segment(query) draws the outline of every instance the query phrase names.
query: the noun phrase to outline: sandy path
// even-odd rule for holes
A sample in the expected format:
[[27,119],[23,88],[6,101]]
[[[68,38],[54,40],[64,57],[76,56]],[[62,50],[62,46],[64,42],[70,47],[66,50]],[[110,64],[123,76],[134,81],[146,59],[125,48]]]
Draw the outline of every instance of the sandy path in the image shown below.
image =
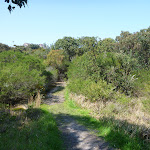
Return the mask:
[[[63,142],[64,140],[64,145],[66,148],[66,150],[113,150],[113,148],[109,148],[109,144],[107,143],[102,139],[92,134],[91,131],[87,130],[86,127],[77,123],[75,119],[74,120],[71,116],[61,113],[63,114],[57,115],[56,120],[58,127],[62,134]],[[54,105],[56,104],[63,103],[64,99],[63,94],[55,95],[56,94],[52,94],[58,90],[59,90],[60,86],[64,86],[64,83],[57,83],[57,85],[49,94],[48,92],[47,99],[43,102],[49,105]]]

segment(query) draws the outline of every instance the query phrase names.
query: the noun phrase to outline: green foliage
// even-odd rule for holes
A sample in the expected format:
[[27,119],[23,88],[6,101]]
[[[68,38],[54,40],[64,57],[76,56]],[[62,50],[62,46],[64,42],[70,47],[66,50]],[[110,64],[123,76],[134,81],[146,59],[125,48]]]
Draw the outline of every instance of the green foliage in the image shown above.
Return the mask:
[[120,52],[122,52],[121,51],[130,55],[138,59],[140,64],[143,66],[149,66],[150,56],[150,28],[146,29],[144,29],[139,32],[136,32],[132,34],[128,32],[121,32],[120,36],[116,37],[116,46],[115,46],[117,51]]
[[84,54],[84,53],[89,51],[93,51],[97,49],[98,42],[98,38],[96,37],[89,37],[85,36],[87,37],[82,37],[78,39],[79,46],[76,52],[77,55],[80,56]]
[[16,46],[10,49],[12,50],[22,52],[26,52],[27,50],[27,48],[23,46],[13,45]]
[[55,50],[64,50],[64,52],[68,57],[70,61],[71,61],[71,60],[76,54],[76,50],[78,47],[78,41],[75,39],[71,37],[65,37],[62,39],[58,39],[55,43],[53,47]]
[[[64,50],[51,50],[47,56],[47,59],[44,61],[47,66],[51,66],[53,71],[56,76],[56,79],[58,75],[58,78],[63,78],[65,77],[65,73],[67,70],[67,69],[69,62],[68,57],[64,54]],[[57,69],[57,74],[56,72]]]
[[134,82],[134,86],[135,86],[137,90],[137,94],[143,96],[149,97],[150,95],[150,69],[142,68],[144,69],[139,69],[135,71],[134,70],[134,74],[136,74],[136,76],[137,80]]
[[59,77],[58,70],[54,68],[52,68],[51,70],[52,78],[53,83],[54,82],[58,81],[58,75]]
[[46,64],[51,66],[57,69],[65,67],[64,66],[64,64],[66,60],[64,53],[64,51],[62,50],[51,50],[47,56],[47,58],[45,62]]
[[[119,90],[129,95],[130,94],[135,91],[134,84],[135,78],[132,74],[132,69],[136,68],[137,62],[136,60],[124,54],[118,53],[107,52],[94,55],[90,51],[82,56],[77,58],[73,60],[72,64],[70,64],[68,72],[69,84],[71,91],[88,96],[88,98],[92,99],[92,97],[97,100],[100,99],[108,99],[114,94],[112,94],[114,90]],[[96,98],[94,98],[94,93],[95,95]]]
[[49,54],[50,49],[39,48],[37,49],[32,50],[30,54],[33,55],[34,55],[40,58],[41,59],[46,59],[47,57],[48,52]]
[[30,44],[26,47],[28,48],[35,49],[39,49],[41,47],[37,44]]
[[0,52],[6,51],[10,50],[10,47],[7,45],[0,43]]
[[[8,9],[10,12],[11,13],[14,8],[15,10],[15,6],[19,6],[21,8],[23,5],[25,7],[27,4],[27,0],[5,0],[5,2],[9,3],[8,8]],[[12,5],[13,3],[13,7]]]
[[113,96],[114,92],[113,91],[114,87],[110,84],[106,84],[108,83],[105,81],[100,80],[96,83],[93,81],[89,79],[83,80],[79,79],[75,79],[72,81],[71,79],[69,82],[68,88],[73,92],[79,94],[85,95],[87,99],[91,100],[92,101],[97,101],[101,100],[105,101],[110,100]]
[[44,70],[45,68],[46,67],[42,64],[42,60],[39,59],[33,56],[28,55],[18,51],[10,51],[6,52],[0,53],[0,67],[6,66],[13,63],[20,64],[28,64],[29,68],[29,70],[34,70],[32,69],[40,70]]
[[35,93],[38,90],[42,89],[45,83],[45,77],[41,75],[45,68],[41,61],[38,59],[32,56],[26,55],[23,53],[11,51],[7,51],[9,52],[4,52],[0,53],[0,97],[1,101],[5,101],[7,102],[9,101],[14,102],[20,100],[27,99],[30,95]]
[[15,49],[17,49],[27,54],[29,54],[33,56],[38,57],[41,59],[46,59],[47,55],[50,51],[50,49],[48,48],[40,48],[39,45],[35,44],[34,45],[36,46],[31,48],[30,45],[26,47],[22,46],[16,46]]
[[101,52],[115,52],[115,45],[116,41],[115,40],[110,38],[105,38],[107,39],[103,39],[103,40],[98,42],[98,51]]
[[2,150],[15,149],[22,150],[20,149],[41,150],[63,150],[63,146],[59,131],[57,127],[56,123],[53,117],[49,112],[49,106],[44,105],[39,109],[28,109],[27,111],[23,111],[20,115],[15,116],[11,116],[8,113],[0,111],[0,118],[1,122],[0,127],[0,149]]
[[101,77],[109,83],[113,83],[116,87],[116,90],[120,89],[121,90],[127,94],[131,94],[132,93],[129,93],[134,91],[134,87],[133,84],[136,79],[135,78],[133,74],[132,76],[132,70],[136,68],[138,63],[136,59],[134,59],[127,55],[120,53],[102,53],[104,54],[100,54],[97,58],[98,66],[99,66],[101,71],[100,70]]
[[0,97],[3,98],[5,97],[5,99],[12,99],[16,100],[21,99],[28,98],[30,94],[33,94],[36,90],[41,88],[43,86],[44,80],[45,78],[40,76],[41,72],[37,70],[35,70],[29,71],[29,69],[27,65],[21,66],[23,65],[14,64],[16,65],[12,64],[14,65],[9,65],[5,67],[1,70],[0,79],[1,95]]
[[[111,146],[117,149],[126,150],[141,150],[143,149],[150,150],[150,144],[140,137],[140,133],[137,129],[141,127],[126,122],[122,120],[117,120],[113,118],[108,118],[96,119],[91,116],[92,112],[89,110],[81,108],[78,104],[76,104],[74,100],[69,99],[69,94],[68,90],[66,90],[65,97],[66,101],[62,104],[56,105],[51,105],[50,108],[51,113],[53,113],[56,117],[61,115],[65,116],[69,116],[75,119],[81,124],[82,124],[86,127],[91,131],[97,131],[93,133],[100,137],[104,137],[105,141],[109,142],[110,146]],[[134,136],[132,134],[133,129],[135,129],[136,133],[135,131]],[[113,105],[112,108],[110,109],[113,109]]]
[[52,46],[51,44],[51,49],[54,50],[54,49],[57,50],[64,50],[64,54],[68,57],[70,61],[77,55],[77,56],[81,56],[82,55],[86,52],[95,50],[97,47],[98,40],[97,37],[82,37],[77,39],[70,37],[65,37],[62,39],[58,39]]

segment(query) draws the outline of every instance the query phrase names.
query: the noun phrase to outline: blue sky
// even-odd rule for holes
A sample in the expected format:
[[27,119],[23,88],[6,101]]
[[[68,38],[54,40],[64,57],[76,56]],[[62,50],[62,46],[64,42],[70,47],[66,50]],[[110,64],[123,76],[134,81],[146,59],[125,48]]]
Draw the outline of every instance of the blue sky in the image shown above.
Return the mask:
[[109,37],[114,38],[119,35],[121,31],[135,32],[150,26],[150,0],[123,0],[125,1],[117,0],[42,0],[28,0],[28,6],[25,8],[17,8],[10,14],[7,8],[7,4],[3,2],[6,0],[0,0],[0,42],[12,46],[13,44],[20,45],[24,43],[31,43],[40,44],[44,43],[51,44],[56,41],[56,40],[65,36],[71,36],[76,38],[83,36],[97,36],[103,39]]

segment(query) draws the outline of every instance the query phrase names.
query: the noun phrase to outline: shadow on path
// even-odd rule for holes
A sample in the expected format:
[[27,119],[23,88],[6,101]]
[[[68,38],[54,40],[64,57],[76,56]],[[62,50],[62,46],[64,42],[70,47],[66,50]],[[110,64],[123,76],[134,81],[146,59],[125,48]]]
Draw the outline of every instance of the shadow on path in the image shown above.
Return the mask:
[[[107,142],[105,142],[103,137],[99,137],[95,135],[94,136],[94,132],[105,132],[104,130],[108,129],[107,135],[105,136],[105,140],[110,141],[112,141],[115,146],[115,147],[119,147],[121,149],[127,149],[142,150],[140,149],[150,150],[150,144],[146,141],[149,141],[149,131],[143,126],[138,126],[127,122],[122,120],[117,120],[114,118],[103,118],[103,120],[99,120],[99,121],[93,118],[92,121],[90,116],[71,115],[67,114],[67,112],[61,103],[63,103],[64,99],[63,92],[60,94],[55,94],[58,90],[61,91],[65,88],[59,85],[54,88],[48,95],[48,97],[45,102],[46,104],[51,105],[57,104],[56,107],[59,110],[59,107],[62,107],[57,113],[53,113],[53,111],[51,112],[56,119],[60,132],[61,130],[63,140],[66,148],[66,150],[112,150],[115,148],[109,148],[110,144]],[[146,134],[140,134],[138,131],[139,128],[142,128]],[[77,120],[83,125],[81,125],[75,120]],[[131,137],[135,137],[133,140],[133,142]],[[93,132],[93,128],[94,126],[95,130]]]
[[67,150],[113,150],[113,148],[109,148],[109,143],[103,141],[105,140],[101,138],[96,136],[90,132],[90,131],[85,128],[85,126],[79,124],[72,118],[74,117],[64,114],[57,114],[59,115],[54,115],[56,119],[58,126],[62,134],[62,136],[66,149]]

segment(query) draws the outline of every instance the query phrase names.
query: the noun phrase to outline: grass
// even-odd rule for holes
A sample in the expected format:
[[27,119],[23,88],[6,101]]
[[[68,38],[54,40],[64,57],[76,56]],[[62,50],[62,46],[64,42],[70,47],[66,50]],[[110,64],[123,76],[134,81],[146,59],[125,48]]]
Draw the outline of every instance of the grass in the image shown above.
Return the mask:
[[[42,105],[40,109],[28,109],[27,111],[23,111],[19,117],[10,115],[6,112],[0,110],[0,149],[5,150],[27,150],[25,149],[34,150],[64,150],[63,143],[60,137],[60,133],[57,128],[56,123],[53,117],[56,117],[60,115],[70,116],[77,120],[81,124],[87,127],[92,132],[98,136],[103,138],[110,143],[110,146],[123,150],[150,150],[150,143],[145,140],[138,130],[140,126],[135,125],[124,121],[118,120],[112,117],[113,118],[104,117],[99,120],[94,118],[91,110],[81,108],[75,101],[69,98],[69,90],[62,88],[58,88],[58,91],[55,92],[54,95],[61,95],[65,90],[65,96],[66,102],[50,106],[46,105]],[[144,103],[145,107],[148,105],[146,100]]]
[[[146,142],[146,140],[141,138],[138,129],[139,127],[137,126],[124,121],[113,119],[115,118],[104,118],[100,120],[98,120],[94,118],[91,116],[92,112],[90,110],[84,109],[77,105],[74,101],[69,99],[69,94],[68,90],[66,90],[65,97],[66,101],[62,104],[58,104],[56,105],[50,106],[50,110],[56,117],[60,115],[67,115],[71,116],[77,120],[77,121],[85,126],[92,131],[98,136],[100,137],[104,137],[104,139],[110,143],[110,145],[116,148],[123,150],[150,150],[150,143]],[[131,129],[135,128],[134,129],[134,130]]]
[[143,103],[145,111],[149,113],[150,115],[150,99],[148,98],[144,100],[143,99]]
[[140,69],[142,70],[138,70],[138,71],[134,73],[137,75],[137,79],[134,84],[136,85],[134,85],[139,92],[138,94],[140,95],[141,94],[143,96],[149,97],[150,95],[150,69],[146,70],[147,69]]
[[47,105],[42,105],[40,109],[29,109],[26,111],[22,112],[22,116],[12,116],[6,112],[2,111],[1,110],[0,121],[0,149],[3,150],[54,150],[62,150],[63,148],[62,142],[60,136],[60,132],[59,132],[57,127],[55,121],[50,113],[49,113]]

